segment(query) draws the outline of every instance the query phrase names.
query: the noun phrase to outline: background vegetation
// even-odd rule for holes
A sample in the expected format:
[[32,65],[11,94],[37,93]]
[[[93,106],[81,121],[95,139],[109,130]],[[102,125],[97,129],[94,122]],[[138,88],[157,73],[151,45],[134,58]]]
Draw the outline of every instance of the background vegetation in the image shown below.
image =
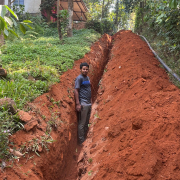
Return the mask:
[[[166,1],[162,0],[156,1],[153,0],[149,1],[143,1],[139,2],[134,10],[135,10],[136,14],[135,27],[135,31],[139,34],[144,35],[148,40],[153,48],[157,53],[174,72],[180,76],[180,52],[179,54],[180,48],[180,14],[179,7],[178,3],[180,3],[180,1]],[[176,82],[172,79],[176,84],[176,85],[180,87],[180,83],[176,81]]]

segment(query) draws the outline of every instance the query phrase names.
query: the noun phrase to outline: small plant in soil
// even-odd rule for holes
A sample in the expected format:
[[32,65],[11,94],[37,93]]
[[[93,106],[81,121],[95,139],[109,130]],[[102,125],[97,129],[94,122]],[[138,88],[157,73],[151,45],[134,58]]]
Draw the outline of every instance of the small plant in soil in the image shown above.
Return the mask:
[[[20,151],[22,151],[20,152],[24,151],[24,155],[25,154],[31,151],[35,153],[38,157],[39,156],[41,155],[37,152],[41,152],[43,150],[43,148],[47,151],[49,151],[48,144],[54,142],[53,138],[52,138],[49,134],[45,136],[41,136],[40,139],[36,138],[33,139],[29,141],[24,143],[19,150]],[[28,158],[28,160],[34,157],[33,155],[32,157]],[[40,150],[41,148],[42,150]]]
[[88,161],[90,163],[92,163],[93,159],[92,161],[92,158],[89,158]]
[[44,115],[42,115],[42,119],[45,120],[46,118],[46,116]]
[[51,120],[50,119],[47,123],[47,132],[51,132],[53,130],[51,129],[56,130],[57,130],[57,125],[55,121]]
[[50,98],[50,102],[54,103],[55,102],[54,98]]
[[93,172],[91,169],[88,173],[88,176],[91,176]]
[[69,87],[67,90],[68,93],[71,93],[71,89]]
[[0,159],[6,160],[7,159],[11,158],[12,156],[9,151],[9,147],[8,145],[12,143],[9,140],[9,136],[10,136],[16,131],[24,127],[22,122],[21,122],[19,118],[16,114],[14,115],[13,115],[7,111],[9,110],[4,107],[2,105],[0,108]]
[[94,115],[95,118],[100,118],[98,114],[98,113],[97,111]]
[[60,101],[55,101],[54,100],[53,105],[55,104],[59,107],[57,108],[60,108],[60,105],[61,101],[59,100]]
[[50,100],[50,96],[48,95],[46,95],[47,99]]

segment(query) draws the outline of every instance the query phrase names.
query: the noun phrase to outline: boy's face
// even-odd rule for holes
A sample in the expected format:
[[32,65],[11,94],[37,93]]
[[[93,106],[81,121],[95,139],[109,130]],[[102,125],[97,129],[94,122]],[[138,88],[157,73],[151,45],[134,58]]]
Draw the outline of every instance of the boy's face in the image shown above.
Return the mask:
[[83,66],[81,70],[80,68],[80,71],[83,76],[87,76],[89,69],[87,66]]

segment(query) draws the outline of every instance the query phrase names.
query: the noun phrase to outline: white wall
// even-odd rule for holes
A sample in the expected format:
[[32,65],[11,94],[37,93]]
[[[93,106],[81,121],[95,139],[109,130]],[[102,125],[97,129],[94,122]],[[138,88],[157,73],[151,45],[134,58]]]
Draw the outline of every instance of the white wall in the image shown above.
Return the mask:
[[40,8],[41,0],[24,0],[25,10],[25,12],[34,13],[40,13],[40,9],[38,8]]
[[[40,9],[38,8],[40,8],[41,0],[24,0],[25,10],[25,12],[34,13],[40,13]],[[5,0],[5,5],[8,5],[8,0]]]

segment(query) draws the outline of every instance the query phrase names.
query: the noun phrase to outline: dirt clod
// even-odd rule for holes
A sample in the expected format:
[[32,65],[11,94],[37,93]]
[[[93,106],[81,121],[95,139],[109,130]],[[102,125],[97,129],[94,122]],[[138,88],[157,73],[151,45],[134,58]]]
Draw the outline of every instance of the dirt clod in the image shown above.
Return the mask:
[[2,106],[7,109],[8,109],[8,112],[14,114],[17,112],[17,108],[15,102],[10,98],[2,98],[4,99],[0,99],[0,108]]
[[31,120],[33,117],[28,113],[24,111],[20,110],[18,113],[19,117],[23,122],[27,122]]

